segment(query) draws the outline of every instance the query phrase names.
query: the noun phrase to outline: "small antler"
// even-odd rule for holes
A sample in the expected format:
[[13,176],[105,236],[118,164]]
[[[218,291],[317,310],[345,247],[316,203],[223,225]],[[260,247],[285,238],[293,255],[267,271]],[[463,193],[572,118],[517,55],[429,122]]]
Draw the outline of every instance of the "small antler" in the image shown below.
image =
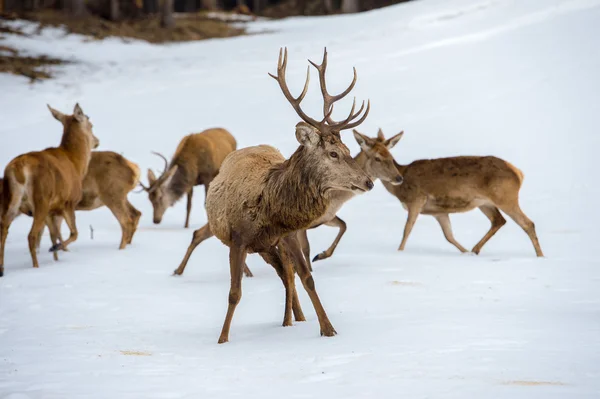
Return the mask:
[[164,169],[162,173],[160,174],[162,175],[167,172],[168,166],[168,161],[165,156],[157,152],[153,151],[152,152],[152,153],[158,156],[163,159],[164,163]]
[[141,189],[134,191],[134,193],[141,193],[143,191],[150,191],[150,187],[145,186],[141,181],[138,183],[141,188]]

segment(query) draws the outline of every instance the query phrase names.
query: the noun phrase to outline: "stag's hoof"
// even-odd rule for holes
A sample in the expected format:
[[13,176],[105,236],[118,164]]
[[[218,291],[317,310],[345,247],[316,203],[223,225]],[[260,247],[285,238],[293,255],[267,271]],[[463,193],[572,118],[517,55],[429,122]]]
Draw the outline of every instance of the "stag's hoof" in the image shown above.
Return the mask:
[[218,345],[219,344],[227,343],[228,341],[228,337],[225,337],[221,336],[218,341]]
[[172,275],[175,276],[179,276],[183,273],[178,269],[175,269]]
[[328,258],[328,257],[325,252],[322,252],[315,256],[312,260],[312,262],[314,262]]
[[283,327],[289,327],[293,326],[292,321],[290,320],[284,320],[282,324]]
[[321,329],[321,336],[332,337],[336,335],[337,333],[336,331],[331,324],[328,324],[328,325]]

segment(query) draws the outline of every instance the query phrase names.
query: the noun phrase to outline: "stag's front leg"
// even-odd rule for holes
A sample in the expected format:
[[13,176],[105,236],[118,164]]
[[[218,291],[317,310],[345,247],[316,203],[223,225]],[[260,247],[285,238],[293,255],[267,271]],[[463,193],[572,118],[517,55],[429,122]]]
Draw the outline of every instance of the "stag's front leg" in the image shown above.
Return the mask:
[[202,242],[207,239],[213,236],[208,223],[206,225],[195,231],[194,231],[192,240],[189,246],[183,259],[178,268],[174,271],[173,275],[181,275],[184,271],[191,256],[196,247]]
[[230,264],[231,284],[228,301],[229,303],[225,321],[218,342],[219,344],[228,342],[228,339],[232,318],[236,308],[241,299],[242,294],[242,290],[241,286],[243,274],[243,267],[247,254],[245,246],[243,246],[240,241],[235,239],[230,248]]
[[330,321],[321,303],[315,288],[314,280],[302,253],[296,234],[291,234],[284,239],[285,252],[286,250],[294,260],[294,265],[304,287],[310,298],[319,320],[321,335],[330,337],[337,334]]
[[193,190],[193,186],[189,191],[187,197],[187,208],[185,226],[183,227],[187,228],[189,227],[189,223],[190,215],[192,207]]

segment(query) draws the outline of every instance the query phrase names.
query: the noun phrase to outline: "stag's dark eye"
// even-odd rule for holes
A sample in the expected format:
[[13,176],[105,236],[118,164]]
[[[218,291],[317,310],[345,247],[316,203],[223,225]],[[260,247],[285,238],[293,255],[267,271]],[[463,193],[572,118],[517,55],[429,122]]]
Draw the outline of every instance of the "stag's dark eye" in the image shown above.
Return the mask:
[[376,162],[381,162],[381,158],[377,157],[375,159]]
[[338,158],[338,154],[337,153],[332,151],[329,155],[333,158]]

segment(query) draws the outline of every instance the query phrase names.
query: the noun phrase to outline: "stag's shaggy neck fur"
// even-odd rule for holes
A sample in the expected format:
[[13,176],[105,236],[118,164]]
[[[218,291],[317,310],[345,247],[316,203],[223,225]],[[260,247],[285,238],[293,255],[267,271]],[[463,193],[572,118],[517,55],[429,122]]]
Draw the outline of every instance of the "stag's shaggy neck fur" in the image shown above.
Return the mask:
[[264,203],[263,211],[275,227],[283,234],[308,227],[311,223],[325,213],[329,203],[328,192],[324,186],[326,173],[318,167],[316,156],[301,145],[290,158],[272,169],[268,175],[265,184],[263,199]]
[[195,163],[190,163],[180,159],[174,159],[169,167],[179,166],[168,185],[167,189],[171,194],[173,204],[182,198],[182,196],[190,191],[190,188],[197,184],[198,171],[196,170]]

